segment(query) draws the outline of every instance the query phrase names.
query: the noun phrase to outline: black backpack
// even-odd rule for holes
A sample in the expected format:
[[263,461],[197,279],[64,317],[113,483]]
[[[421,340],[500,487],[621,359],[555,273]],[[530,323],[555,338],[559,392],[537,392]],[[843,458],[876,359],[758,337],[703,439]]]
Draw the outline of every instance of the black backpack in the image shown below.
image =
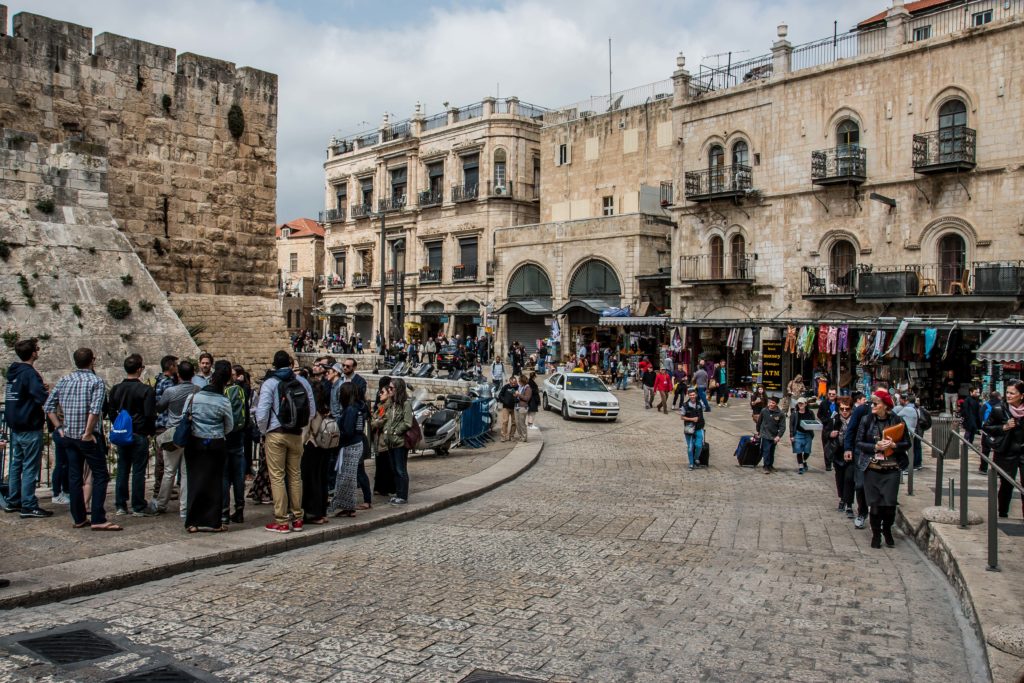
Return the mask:
[[921,435],[926,431],[932,427],[932,417],[926,408],[918,406],[917,409],[918,418],[916,434]]
[[280,380],[277,389],[279,409],[277,415],[278,420],[281,424],[282,431],[290,433],[301,433],[301,430],[309,424],[311,417],[309,407],[309,399],[305,388],[297,378],[293,377],[291,380]]

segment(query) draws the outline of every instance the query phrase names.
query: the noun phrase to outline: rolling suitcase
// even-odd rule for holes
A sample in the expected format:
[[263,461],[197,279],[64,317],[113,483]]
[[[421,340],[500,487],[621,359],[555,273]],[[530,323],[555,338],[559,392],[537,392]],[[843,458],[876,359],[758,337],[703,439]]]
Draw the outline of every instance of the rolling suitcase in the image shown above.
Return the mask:
[[707,442],[705,442],[702,447],[699,457],[698,464],[701,467],[708,467],[709,459],[709,446]]
[[740,439],[736,455],[738,461],[738,465],[744,467],[757,467],[761,460],[760,443],[755,437],[745,436]]

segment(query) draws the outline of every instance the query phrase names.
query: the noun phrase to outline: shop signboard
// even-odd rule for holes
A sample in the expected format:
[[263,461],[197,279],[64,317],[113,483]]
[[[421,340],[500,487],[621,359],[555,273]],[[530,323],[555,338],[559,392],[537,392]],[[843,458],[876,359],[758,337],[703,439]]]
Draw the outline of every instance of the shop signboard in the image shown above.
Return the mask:
[[761,382],[765,390],[769,392],[777,392],[782,390],[782,364],[783,340],[761,340]]

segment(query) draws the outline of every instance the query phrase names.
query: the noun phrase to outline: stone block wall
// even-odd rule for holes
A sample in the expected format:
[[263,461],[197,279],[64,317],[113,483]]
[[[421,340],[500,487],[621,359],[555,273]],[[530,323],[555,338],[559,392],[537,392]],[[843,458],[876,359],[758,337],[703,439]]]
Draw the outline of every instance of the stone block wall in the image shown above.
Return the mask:
[[[274,244],[276,174],[277,75],[217,60],[108,33],[94,37],[91,28],[24,12],[13,16],[13,34],[0,36],[0,126],[31,132],[43,145],[71,140],[105,146],[109,164],[108,191],[110,212],[162,290],[174,292],[270,295],[276,283],[276,257]],[[236,136],[228,126],[228,113],[236,105],[241,109],[245,130]],[[0,17],[6,18],[7,8],[0,6]]]

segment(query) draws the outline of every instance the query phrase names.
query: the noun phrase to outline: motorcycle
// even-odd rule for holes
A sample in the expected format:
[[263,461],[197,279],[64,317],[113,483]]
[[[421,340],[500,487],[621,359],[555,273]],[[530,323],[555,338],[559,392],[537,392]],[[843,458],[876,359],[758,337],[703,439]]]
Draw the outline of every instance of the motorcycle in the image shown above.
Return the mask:
[[461,419],[461,412],[471,404],[472,400],[468,397],[460,397],[467,400],[460,401],[457,396],[438,396],[437,400],[442,406],[426,401],[426,390],[420,390],[413,396],[413,413],[420,427],[422,437],[414,450],[433,450],[437,456],[446,456],[457,443],[460,435]]

